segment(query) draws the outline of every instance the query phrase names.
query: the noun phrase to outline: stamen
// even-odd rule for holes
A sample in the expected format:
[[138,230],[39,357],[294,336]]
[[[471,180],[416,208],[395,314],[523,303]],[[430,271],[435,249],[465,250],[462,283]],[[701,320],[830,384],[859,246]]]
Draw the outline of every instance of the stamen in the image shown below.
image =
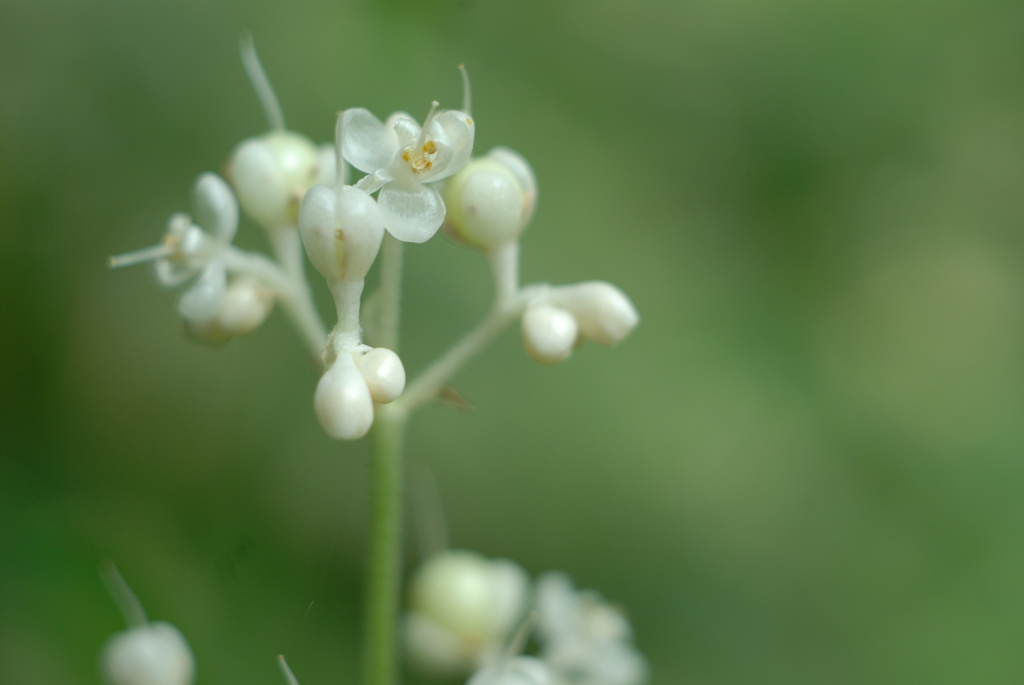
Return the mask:
[[113,561],[108,560],[101,563],[100,570],[101,577],[112,598],[119,608],[126,622],[129,627],[138,627],[146,625],[148,620],[141,603],[119,572]]
[[108,260],[108,267],[112,269],[127,266],[171,256],[175,250],[173,246],[165,242],[160,244],[110,257]]
[[285,121],[281,107],[269,80],[261,64],[255,49],[252,35],[247,31],[242,34],[240,41],[240,52],[244,67],[259,100],[271,130],[280,131],[285,130]]
[[288,685],[299,685],[298,681],[290,669],[283,655],[278,655],[278,663],[281,671],[288,683]]
[[425,142],[429,125],[439,105],[438,101],[435,100],[431,102],[431,107],[426,118],[425,119],[418,139],[415,146],[417,150],[421,149]]
[[460,64],[458,67],[461,73],[463,82],[463,104],[462,111],[471,116],[471,92],[469,76],[464,64]]

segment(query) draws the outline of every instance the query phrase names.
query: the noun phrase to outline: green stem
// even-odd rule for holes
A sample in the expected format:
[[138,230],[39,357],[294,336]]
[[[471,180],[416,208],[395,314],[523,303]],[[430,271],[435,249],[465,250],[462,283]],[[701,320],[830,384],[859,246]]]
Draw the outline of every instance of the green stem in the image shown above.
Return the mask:
[[[388,405],[375,405],[375,419],[371,434],[371,516],[369,562],[367,580],[364,677],[364,685],[392,685],[396,684],[397,656],[397,621],[400,608],[402,535],[401,531],[403,448],[407,413],[399,407]],[[386,234],[383,242],[380,293],[380,325],[378,345],[398,352],[403,243]]]
[[372,465],[370,546],[367,584],[364,668],[364,685],[395,685],[398,659],[396,650],[401,574],[401,538],[403,445],[406,420],[406,412],[379,405],[371,434],[372,441],[371,452]]

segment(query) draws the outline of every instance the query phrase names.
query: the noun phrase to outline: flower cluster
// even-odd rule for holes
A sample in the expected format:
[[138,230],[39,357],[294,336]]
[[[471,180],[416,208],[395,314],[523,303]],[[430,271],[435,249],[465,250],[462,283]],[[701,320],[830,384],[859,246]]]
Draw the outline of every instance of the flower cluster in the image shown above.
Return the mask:
[[[257,329],[277,305],[290,319],[323,370],[313,394],[313,410],[326,435],[343,441],[364,437],[384,411],[400,418],[439,395],[450,377],[506,327],[520,320],[526,353],[544,364],[565,360],[585,339],[609,346],[621,342],[638,323],[638,312],[621,289],[600,280],[567,285],[519,284],[519,241],[537,206],[537,179],[528,161],[504,146],[472,159],[476,125],[470,113],[469,82],[464,70],[463,108],[443,110],[435,100],[422,124],[402,111],[382,121],[363,108],[350,108],[338,114],[333,145],[319,145],[289,129],[249,38],[242,39],[242,58],[268,119],[269,130],[237,144],[224,167],[226,179],[206,171],[193,183],[193,215],[173,214],[160,244],[111,258],[111,267],[154,261],[158,282],[170,287],[188,284],[178,300],[178,312],[193,338],[219,344]],[[548,574],[533,583],[517,564],[449,550],[429,559],[413,580],[403,634],[409,662],[427,673],[472,675],[470,685],[642,685],[646,676],[646,663],[631,645],[627,620],[592,592],[577,593],[565,576]],[[426,242],[442,229],[451,240],[485,254],[496,285],[492,310],[474,330],[406,386],[406,371],[397,351],[397,303],[402,243]],[[144,615],[129,630],[112,638],[101,659],[110,685],[189,685],[195,672],[191,653],[181,634],[168,624],[146,622]],[[329,332],[320,320],[305,273],[306,257],[325,280],[335,302],[336,323]],[[241,210],[263,228],[273,251],[272,257],[233,246]],[[378,321],[361,313],[367,274],[383,254],[378,299],[389,303]],[[511,637],[530,612],[537,616],[537,657],[519,655],[524,642]],[[364,174],[353,185],[346,182],[350,167]],[[282,657],[280,666],[289,683],[297,682]]]
[[[468,685],[642,685],[647,679],[647,663],[632,644],[630,624],[622,613],[593,591],[577,591],[568,576],[559,572],[543,573],[532,586],[525,571],[511,560],[489,560],[471,551],[443,551],[426,560],[410,581],[409,608],[403,623],[404,644],[410,665],[425,674],[444,676],[474,674]],[[536,640],[540,648],[536,657],[519,656],[526,635],[514,636],[517,627],[529,624],[534,615],[537,623]]]

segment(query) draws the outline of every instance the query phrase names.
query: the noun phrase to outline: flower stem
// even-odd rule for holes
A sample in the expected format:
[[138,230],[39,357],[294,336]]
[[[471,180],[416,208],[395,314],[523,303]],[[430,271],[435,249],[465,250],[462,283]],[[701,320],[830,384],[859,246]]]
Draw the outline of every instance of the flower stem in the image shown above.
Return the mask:
[[400,309],[400,295],[403,260],[403,243],[386,232],[381,250],[381,273],[379,289],[379,302],[380,310],[378,334],[374,344],[398,352]]
[[[371,515],[369,559],[367,581],[364,671],[364,685],[394,685],[397,666],[397,623],[401,581],[403,448],[407,413],[394,405],[376,405],[374,426],[371,430]],[[386,234],[382,248],[381,282],[379,288],[379,331],[377,345],[398,352],[403,243]]]
[[403,460],[402,450],[407,415],[404,411],[379,404],[371,434],[372,483],[371,488],[371,523],[365,625],[364,685],[394,685],[397,666],[397,622],[400,590],[402,474]]

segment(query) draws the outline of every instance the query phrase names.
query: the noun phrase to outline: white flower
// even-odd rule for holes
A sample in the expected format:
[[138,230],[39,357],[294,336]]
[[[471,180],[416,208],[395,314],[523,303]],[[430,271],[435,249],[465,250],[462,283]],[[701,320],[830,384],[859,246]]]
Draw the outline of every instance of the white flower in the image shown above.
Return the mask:
[[473,552],[452,550],[439,553],[428,560],[417,570],[410,583],[410,610],[403,622],[403,636],[409,662],[419,670],[440,675],[468,673],[485,664],[496,662],[526,610],[529,591],[529,580],[524,570],[513,562],[505,559],[491,560]]
[[474,138],[474,124],[469,115],[458,110],[447,110],[435,115],[438,104],[435,100],[422,128],[406,113],[393,114],[384,124],[366,109],[356,108],[346,110],[343,115],[344,133],[341,150],[345,160],[367,175],[356,186],[370,193],[380,190],[378,202],[385,215],[385,226],[392,235],[402,241],[421,243],[432,237],[444,221],[445,206],[439,192],[423,184],[446,178],[458,172],[470,157]]
[[576,591],[570,579],[564,573],[550,572],[538,577],[536,604],[538,615],[538,638],[543,646],[540,656],[555,674],[557,682],[579,685],[640,685],[646,682],[648,671],[646,660],[631,644],[632,631],[625,617],[594,591]]
[[550,669],[541,660],[526,656],[518,656],[506,660],[499,664],[482,668],[472,676],[466,685],[552,685],[555,681]]
[[109,685],[190,685],[194,682],[195,660],[186,640],[179,630],[169,623],[156,621],[122,631],[112,636],[104,646],[100,660],[102,676]]
[[111,258],[110,267],[119,267],[156,259],[156,272],[159,280],[166,286],[176,286],[198,275],[191,287],[182,294],[178,306],[181,316],[192,321],[205,321],[217,316],[226,290],[227,273],[222,257],[230,245],[238,227],[238,205],[228,184],[217,175],[209,172],[199,176],[193,187],[193,208],[196,215],[196,224],[187,214],[177,213],[170,218],[167,231],[161,243],[155,246]]

